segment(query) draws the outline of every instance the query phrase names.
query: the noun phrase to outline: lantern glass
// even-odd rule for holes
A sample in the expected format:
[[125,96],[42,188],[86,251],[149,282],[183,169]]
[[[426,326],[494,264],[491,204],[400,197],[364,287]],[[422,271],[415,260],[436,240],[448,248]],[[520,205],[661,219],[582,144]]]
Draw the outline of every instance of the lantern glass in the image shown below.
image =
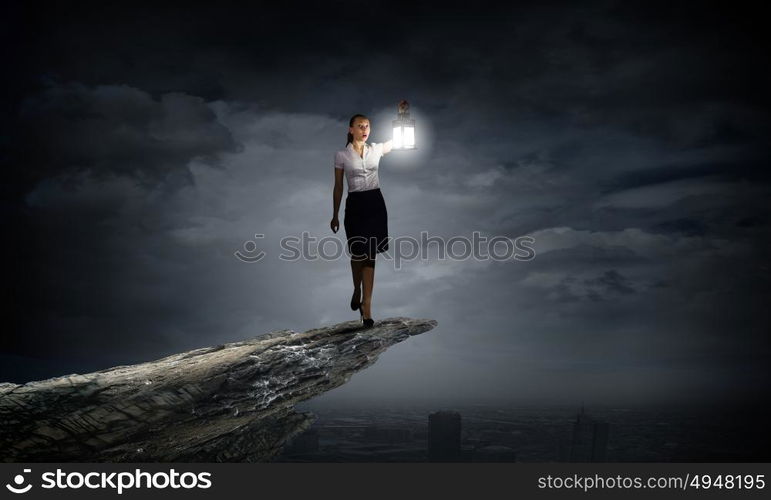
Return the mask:
[[403,129],[403,147],[408,148],[414,148],[415,146],[414,126],[405,126]]
[[403,142],[402,125],[394,125],[393,130],[393,148],[397,149],[401,149],[403,146]]

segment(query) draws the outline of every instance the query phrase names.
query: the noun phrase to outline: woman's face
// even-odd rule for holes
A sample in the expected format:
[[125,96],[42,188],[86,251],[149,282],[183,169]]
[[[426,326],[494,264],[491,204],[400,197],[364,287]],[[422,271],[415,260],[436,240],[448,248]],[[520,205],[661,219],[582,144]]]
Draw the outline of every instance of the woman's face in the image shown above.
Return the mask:
[[354,141],[366,141],[369,136],[370,132],[369,125],[370,127],[369,120],[361,118],[357,118],[354,122],[353,126],[349,127],[349,132],[352,134]]

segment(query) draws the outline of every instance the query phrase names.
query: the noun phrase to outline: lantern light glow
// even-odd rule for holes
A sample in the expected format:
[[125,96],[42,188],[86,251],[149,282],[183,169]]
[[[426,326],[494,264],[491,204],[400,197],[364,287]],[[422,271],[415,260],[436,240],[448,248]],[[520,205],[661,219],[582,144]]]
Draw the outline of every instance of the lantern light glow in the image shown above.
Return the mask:
[[402,128],[401,126],[394,126],[393,131],[393,149],[400,149],[403,147]]
[[416,149],[415,138],[415,120],[409,117],[409,104],[404,99],[399,104],[398,118],[393,121],[393,149]]

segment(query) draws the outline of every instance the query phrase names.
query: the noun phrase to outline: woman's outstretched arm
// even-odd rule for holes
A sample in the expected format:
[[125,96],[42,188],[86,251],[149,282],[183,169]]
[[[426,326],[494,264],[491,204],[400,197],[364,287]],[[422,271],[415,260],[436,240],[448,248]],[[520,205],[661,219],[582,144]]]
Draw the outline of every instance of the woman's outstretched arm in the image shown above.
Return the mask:
[[392,140],[389,140],[383,143],[383,155],[387,154],[388,153],[392,150]]

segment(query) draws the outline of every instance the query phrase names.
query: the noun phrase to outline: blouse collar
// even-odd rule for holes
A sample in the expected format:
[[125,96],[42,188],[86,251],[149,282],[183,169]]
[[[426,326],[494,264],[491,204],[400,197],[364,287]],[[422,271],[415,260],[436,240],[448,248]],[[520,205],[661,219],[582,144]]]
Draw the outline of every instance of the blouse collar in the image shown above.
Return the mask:
[[[354,152],[356,152],[353,146],[353,143],[348,143],[347,148],[348,149]],[[369,143],[365,142],[364,147],[365,145],[365,149],[370,149],[371,147],[371,145]]]

